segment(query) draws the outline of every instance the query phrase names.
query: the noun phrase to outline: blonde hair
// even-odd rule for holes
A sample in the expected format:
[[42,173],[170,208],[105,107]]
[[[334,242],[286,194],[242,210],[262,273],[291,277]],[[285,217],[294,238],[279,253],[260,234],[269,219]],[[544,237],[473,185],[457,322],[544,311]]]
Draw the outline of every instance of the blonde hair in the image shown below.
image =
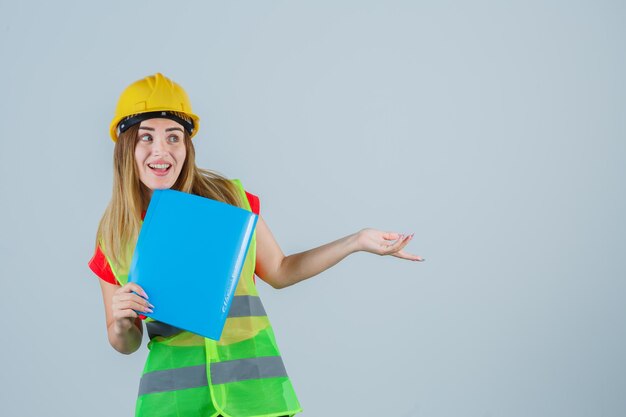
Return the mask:
[[[96,241],[115,269],[122,270],[127,270],[130,264],[130,258],[138,237],[142,219],[142,212],[147,210],[150,199],[149,189],[140,181],[135,159],[135,148],[137,141],[139,123],[120,134],[114,149],[114,172],[112,196],[99,224]],[[195,163],[195,150],[189,135],[185,129],[184,136],[184,142],[186,149],[186,157],[179,176],[172,189],[205,197],[224,202],[239,207],[244,207],[238,191],[230,180],[214,171],[198,168]]]

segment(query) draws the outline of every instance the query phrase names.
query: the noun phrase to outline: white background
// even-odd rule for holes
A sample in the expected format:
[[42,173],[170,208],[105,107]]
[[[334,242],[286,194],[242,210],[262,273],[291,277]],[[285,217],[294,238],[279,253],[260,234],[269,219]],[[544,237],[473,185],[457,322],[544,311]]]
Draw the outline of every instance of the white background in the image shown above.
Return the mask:
[[124,357],[108,346],[99,285],[86,264],[93,252],[96,227],[110,196],[113,146],[107,131],[119,93],[131,82],[158,71],[178,81],[188,92],[202,125],[195,142],[199,165],[241,180],[247,189],[261,197],[261,212],[286,254],[302,251],[368,227],[417,233],[407,250],[427,258],[422,264],[358,253],[311,280],[280,291],[259,283],[286,365],[304,409],[302,417],[325,416],[626,416],[625,190],[626,158],[626,5],[620,1],[231,1],[225,2],[105,1],[1,2],[0,7],[0,119],[1,123],[0,310],[3,337],[0,346],[0,414],[8,416],[131,416],[146,349]]

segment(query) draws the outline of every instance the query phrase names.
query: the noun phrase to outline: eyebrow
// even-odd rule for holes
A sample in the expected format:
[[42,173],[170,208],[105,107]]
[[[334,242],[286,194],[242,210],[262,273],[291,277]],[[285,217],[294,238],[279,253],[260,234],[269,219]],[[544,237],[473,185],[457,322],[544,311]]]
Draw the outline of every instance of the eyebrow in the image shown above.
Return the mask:
[[[176,127],[173,127],[165,129],[166,132],[174,131],[178,130],[178,131],[182,132],[184,131],[180,128]],[[141,130],[155,131],[155,129],[150,127],[139,127],[140,131]]]

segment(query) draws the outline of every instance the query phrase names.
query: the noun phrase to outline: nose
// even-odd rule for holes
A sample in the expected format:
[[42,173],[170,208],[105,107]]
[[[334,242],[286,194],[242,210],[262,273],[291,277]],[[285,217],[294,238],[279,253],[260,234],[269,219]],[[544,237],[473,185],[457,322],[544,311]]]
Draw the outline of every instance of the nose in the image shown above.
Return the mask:
[[163,155],[167,152],[166,145],[166,140],[163,138],[159,137],[154,140],[153,147],[153,153],[156,155]]

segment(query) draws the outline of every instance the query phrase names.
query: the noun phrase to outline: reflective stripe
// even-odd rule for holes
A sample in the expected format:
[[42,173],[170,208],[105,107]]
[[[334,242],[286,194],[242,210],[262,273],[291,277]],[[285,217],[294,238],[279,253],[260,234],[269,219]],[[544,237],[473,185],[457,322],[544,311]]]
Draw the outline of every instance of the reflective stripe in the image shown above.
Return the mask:
[[280,377],[286,377],[287,375],[283,362],[280,356],[271,356],[267,357],[261,357],[211,363],[210,367],[211,373],[211,381],[213,385],[242,381],[252,379]]
[[179,333],[183,331],[182,329],[170,325],[162,322],[156,321],[146,322],[146,328],[148,332],[149,338],[152,339],[157,336],[168,337],[172,336]]
[[[255,296],[243,295],[234,297],[229,312],[228,317],[231,318],[255,316],[267,316],[259,296]],[[150,340],[157,336],[168,337],[175,335],[183,331],[183,329],[158,321],[146,322],[146,327]]]
[[228,317],[231,318],[237,317],[256,316],[266,316],[266,313],[262,304],[259,296],[242,295],[240,296],[234,296],[229,312]]
[[[252,379],[283,377],[287,376],[286,370],[280,356],[250,358],[221,362],[211,363],[211,380],[214,385],[242,381]],[[146,373],[141,377],[138,396],[154,393],[200,387],[208,385],[205,365],[195,366],[155,371]]]
[[152,393],[200,387],[208,385],[205,365],[199,365],[197,366],[185,367],[166,370],[160,370],[146,373],[141,377],[138,396]]

